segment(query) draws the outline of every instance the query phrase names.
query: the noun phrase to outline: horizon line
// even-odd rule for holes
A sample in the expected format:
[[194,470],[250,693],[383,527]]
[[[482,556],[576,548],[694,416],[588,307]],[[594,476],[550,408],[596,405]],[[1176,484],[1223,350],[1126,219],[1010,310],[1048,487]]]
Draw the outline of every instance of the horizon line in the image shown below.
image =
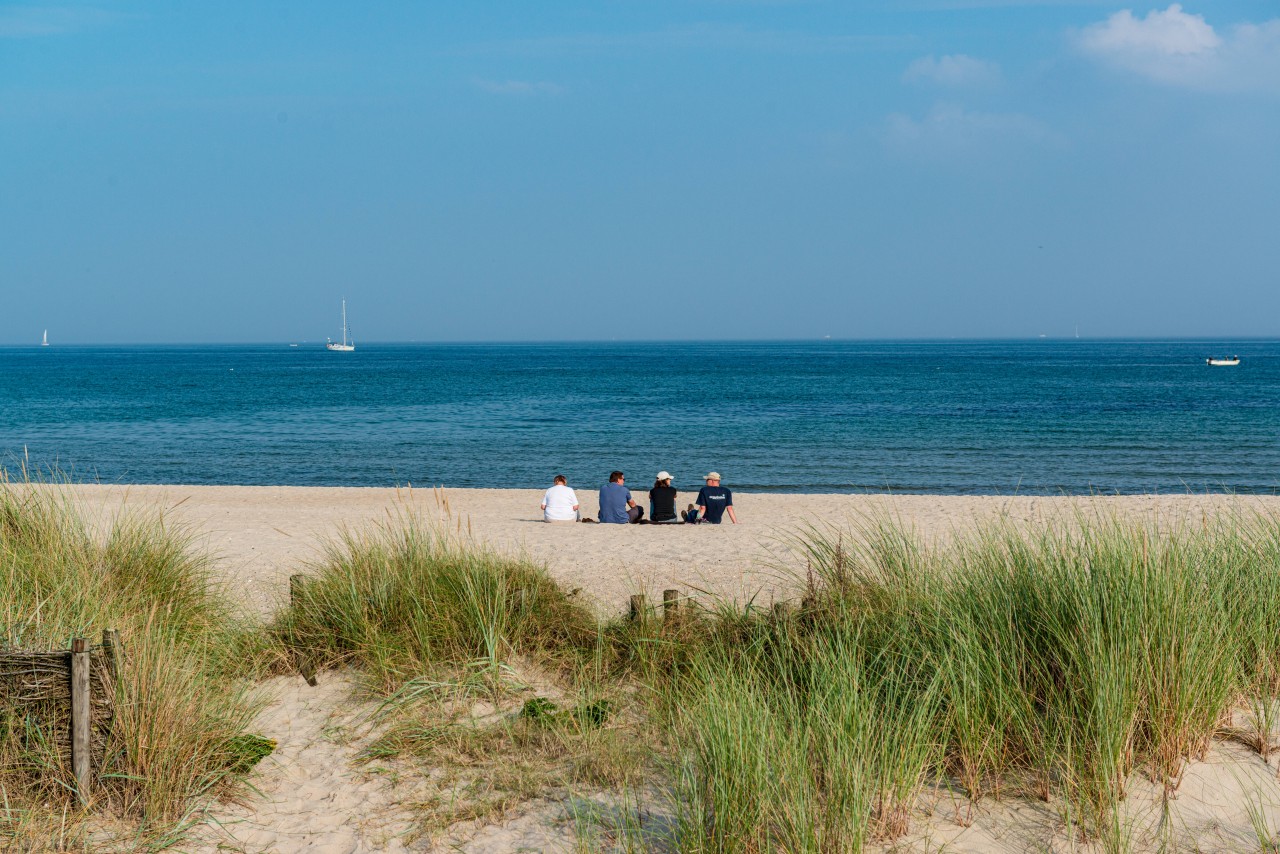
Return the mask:
[[[356,346],[429,346],[544,345],[633,344],[858,343],[911,342],[974,342],[1084,341],[1099,342],[1216,341],[1226,339],[1244,342],[1280,341],[1280,335],[1233,335],[1211,334],[1189,335],[1130,335],[1086,336],[1037,334],[1028,336],[972,336],[824,337],[748,338],[680,338],[664,339],[642,338],[520,339],[430,340],[406,339],[371,339]],[[163,341],[141,342],[76,341],[43,345],[39,342],[0,342],[0,347],[16,349],[40,349],[66,347],[174,347],[197,346],[248,347],[323,347],[325,340],[303,340],[275,339],[251,341]]]

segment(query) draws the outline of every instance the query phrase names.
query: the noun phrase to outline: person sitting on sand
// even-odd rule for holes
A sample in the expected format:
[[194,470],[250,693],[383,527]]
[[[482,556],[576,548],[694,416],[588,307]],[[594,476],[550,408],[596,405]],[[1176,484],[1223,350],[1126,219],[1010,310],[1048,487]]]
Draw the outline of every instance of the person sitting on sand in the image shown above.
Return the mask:
[[732,494],[729,489],[720,485],[721,475],[714,471],[705,476],[706,484],[700,491],[696,500],[697,504],[696,509],[691,506],[685,515],[686,522],[720,524],[724,513],[727,512],[733,524],[737,524],[736,516],[733,507]]
[[575,522],[580,519],[579,504],[575,491],[568,487],[566,478],[562,475],[556,475],[553,482],[553,486],[545,492],[541,505],[545,522]]
[[599,523],[615,523],[619,524],[638,523],[643,516],[643,508],[636,505],[629,490],[624,485],[625,475],[620,471],[612,471],[608,482],[600,489],[599,500],[600,507],[598,519]]
[[657,474],[653,488],[649,491],[650,505],[650,518],[653,523],[679,523],[683,521],[677,514],[675,507],[676,503],[677,490],[671,486],[672,475],[664,470]]

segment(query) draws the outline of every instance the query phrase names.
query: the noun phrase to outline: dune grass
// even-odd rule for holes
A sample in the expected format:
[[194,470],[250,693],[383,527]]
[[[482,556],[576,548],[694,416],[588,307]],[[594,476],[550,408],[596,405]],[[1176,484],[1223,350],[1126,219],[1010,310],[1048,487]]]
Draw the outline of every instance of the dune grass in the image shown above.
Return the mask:
[[288,608],[278,616],[272,630],[284,652],[297,659],[310,659],[317,667],[357,664],[379,692],[392,695],[407,685],[463,664],[482,676],[497,678],[505,662],[518,655],[569,668],[596,643],[597,621],[590,610],[564,593],[541,569],[524,560],[507,557],[464,542],[409,515],[389,524],[358,532],[349,531],[330,545],[324,560],[308,575]]
[[[810,570],[801,606],[681,608],[678,619],[600,620],[536,566],[484,550],[408,519],[340,540],[272,630],[287,659],[356,666],[396,713],[375,749],[381,757],[423,755],[471,768],[539,768],[499,792],[505,805],[549,787],[584,783],[632,786],[665,779],[677,819],[670,845],[687,852],[854,851],[907,834],[920,793],[929,786],[955,789],[970,800],[1011,795],[1058,803],[1073,827],[1108,850],[1128,850],[1133,837],[1116,810],[1134,773],[1144,773],[1173,794],[1188,761],[1202,756],[1234,708],[1251,709],[1256,729],[1250,740],[1263,755],[1272,750],[1280,663],[1280,522],[1269,517],[1227,518],[1180,530],[1098,516],[1028,527],[996,522],[944,546],[927,546],[901,525],[879,519],[853,530],[809,529],[794,539]],[[603,696],[618,710],[607,723],[584,726],[580,710]],[[561,727],[519,712],[531,696],[559,709]],[[470,705],[482,696],[491,703],[481,721]]]
[[[927,549],[896,524],[871,524],[858,531],[810,530],[796,540],[814,573],[805,611],[784,646],[798,651],[808,667],[765,665],[770,675],[787,674],[761,697],[758,680],[736,689],[747,701],[737,705],[724,698],[697,708],[692,731],[711,732],[723,724],[716,717],[765,707],[786,720],[766,731],[794,730],[821,706],[813,684],[825,685],[848,702],[871,685],[870,728],[884,722],[905,741],[884,750],[894,761],[883,766],[894,797],[885,798],[886,782],[862,770],[878,749],[864,746],[854,778],[866,781],[853,802],[878,822],[873,834],[888,838],[905,828],[886,814],[886,805],[907,807],[927,778],[957,780],[973,800],[1012,786],[1020,792],[1066,798],[1084,831],[1109,845],[1124,843],[1114,815],[1131,773],[1141,771],[1174,791],[1187,761],[1201,756],[1233,707],[1244,697],[1258,710],[1258,745],[1270,744],[1268,711],[1276,694],[1275,615],[1280,608],[1280,527],[1274,519],[1225,520],[1193,529],[1159,531],[1144,524],[1097,517],[1033,530],[998,524],[943,549]],[[758,832],[773,840],[789,838],[787,815],[840,802],[821,786],[829,760],[808,744],[788,751],[809,757],[810,785],[776,783],[784,801]],[[832,637],[839,638],[840,660],[895,663],[851,673],[837,668]],[[702,804],[710,826],[733,813],[709,797]],[[741,678],[720,662],[706,684]],[[732,771],[707,762],[698,776],[712,781]],[[919,717],[897,720],[902,696]],[[811,820],[809,838],[819,839],[823,820]],[[708,850],[756,850],[717,844]],[[854,828],[850,837],[860,843],[866,831]]]
[[[117,688],[117,716],[92,813],[115,816],[152,847],[176,839],[207,795],[234,794],[245,768],[241,746],[257,707],[247,688],[267,660],[284,669],[350,666],[380,701],[378,736],[364,748],[368,762],[426,761],[439,787],[425,826],[492,815],[555,788],[668,789],[674,821],[661,845],[688,852],[854,851],[907,834],[924,788],[954,789],[971,801],[1010,795],[1053,801],[1078,831],[1108,850],[1128,850],[1134,841],[1117,808],[1137,772],[1176,792],[1187,762],[1201,756],[1241,708],[1254,723],[1245,739],[1264,757],[1274,751],[1280,674],[1280,519],[1229,517],[1176,529],[1100,516],[1025,527],[996,522],[942,546],[925,544],[901,524],[875,519],[854,529],[814,528],[798,533],[793,544],[809,568],[802,603],[773,608],[683,605],[672,619],[604,620],[536,565],[500,554],[407,517],[339,539],[265,631],[247,626],[213,583],[184,533],[151,516],[117,519],[100,535],[53,491],[20,484],[0,487],[0,629],[17,647],[54,649],[110,626],[123,632],[128,662]],[[49,733],[0,704],[0,845],[71,848],[95,845]]]
[[183,531],[170,528],[156,515],[136,515],[113,520],[103,536],[95,535],[77,508],[47,485],[3,483],[0,492],[0,641],[22,649],[66,649],[72,637],[96,638],[104,627],[119,629],[125,649],[125,662],[116,685],[115,718],[89,808],[82,808],[74,794],[68,759],[54,748],[48,721],[38,722],[0,700],[0,847],[102,845],[102,837],[85,834],[90,815],[100,829],[109,815],[113,827],[142,844],[180,832],[204,796],[236,792],[239,738],[245,735],[258,706],[250,696],[245,663],[261,646],[209,579],[206,566]]
[[363,753],[372,765],[396,759],[430,765],[434,793],[421,799],[421,830],[432,833],[456,821],[482,818],[560,786],[624,786],[644,774],[645,746],[634,738],[639,722],[609,671],[616,663],[595,612],[567,593],[540,566],[487,549],[407,514],[376,527],[344,533],[310,572],[269,629],[283,663],[301,669],[348,666],[355,669],[377,704],[378,735]]

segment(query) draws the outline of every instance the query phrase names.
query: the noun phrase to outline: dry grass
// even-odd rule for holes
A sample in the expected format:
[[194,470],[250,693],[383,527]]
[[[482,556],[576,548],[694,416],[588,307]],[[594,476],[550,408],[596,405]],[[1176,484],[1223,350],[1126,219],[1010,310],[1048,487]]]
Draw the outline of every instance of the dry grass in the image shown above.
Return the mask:
[[626,644],[624,634],[607,635],[588,608],[563,592],[540,567],[491,552],[409,516],[388,525],[344,535],[309,575],[298,596],[270,627],[282,662],[323,666],[353,665],[364,675],[366,691],[382,699],[378,736],[365,752],[365,758],[399,774],[409,768],[431,788],[417,805],[423,833],[435,833],[456,822],[496,816],[530,799],[579,787],[618,786],[646,778],[654,772],[653,758],[635,737],[644,719],[611,671],[619,668],[620,657],[603,655],[604,648]]
[[[75,798],[66,756],[52,746],[48,719],[33,719],[25,709],[0,706],[0,840],[37,849],[88,843],[85,829],[90,816],[99,832],[110,825],[138,846],[169,838],[192,817],[192,808],[207,796],[233,796],[239,789],[237,738],[245,734],[257,708],[249,694],[245,658],[254,658],[255,640],[209,578],[205,562],[195,553],[185,532],[171,527],[157,516],[129,516],[112,521],[104,539],[94,537],[75,506],[40,484],[2,484],[0,494],[0,622],[14,647],[64,650],[73,636],[93,637],[107,626],[121,630],[126,660],[115,687],[115,716],[89,807],[83,810]],[[101,833],[91,841],[104,845]]]

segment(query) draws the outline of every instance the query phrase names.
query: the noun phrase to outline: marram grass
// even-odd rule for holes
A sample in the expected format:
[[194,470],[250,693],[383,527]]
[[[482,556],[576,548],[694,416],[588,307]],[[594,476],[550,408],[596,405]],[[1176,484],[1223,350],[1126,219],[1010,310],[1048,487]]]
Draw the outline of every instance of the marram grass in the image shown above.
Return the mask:
[[544,659],[571,658],[596,642],[597,626],[593,612],[567,595],[542,569],[526,561],[498,554],[408,516],[388,524],[356,533],[349,531],[331,545],[324,560],[306,575],[295,599],[278,617],[271,630],[286,654],[322,666],[359,665],[381,691],[392,695],[410,681],[462,664],[493,676],[515,654]]
[[[256,711],[243,662],[259,645],[208,576],[207,567],[183,531],[172,528],[156,515],[128,515],[112,520],[96,535],[76,506],[48,484],[5,483],[0,485],[0,622],[4,642],[25,649],[66,649],[72,637],[98,638],[103,628],[119,629],[126,654],[115,697],[116,715],[90,806],[91,813],[112,815],[137,843],[173,836],[207,796],[237,792],[236,739],[244,735]],[[19,709],[0,704],[0,848],[97,846],[106,843],[103,837],[86,835],[83,810],[75,797],[67,761],[48,746],[51,739]]]
[[[999,523],[945,547],[927,548],[901,526],[877,521],[856,531],[808,530],[796,540],[812,571],[804,611],[785,635],[761,630],[751,652],[715,651],[705,677],[691,676],[695,691],[708,695],[747,676],[743,703],[694,704],[683,725],[703,741],[723,725],[716,717],[768,708],[771,732],[802,732],[821,701],[871,693],[863,727],[890,724],[900,743],[879,750],[869,741],[839,771],[864,786],[856,797],[835,798],[822,781],[833,776],[827,755],[803,743],[812,770],[810,784],[778,786],[782,800],[754,831],[757,843],[718,842],[706,850],[793,850],[789,815],[812,814],[807,833],[817,850],[845,850],[822,842],[845,803],[855,803],[876,836],[892,836],[904,827],[894,819],[928,780],[955,779],[973,799],[1007,790],[1067,799],[1085,830],[1106,842],[1120,833],[1113,818],[1131,773],[1142,772],[1176,790],[1187,760],[1201,757],[1233,707],[1242,701],[1270,711],[1276,691],[1276,632],[1280,600],[1280,524],[1274,519],[1253,516],[1169,531],[1115,518],[1078,519],[1069,524],[1028,528]],[[733,771],[702,750],[694,777],[704,782],[688,790],[702,809],[696,828],[714,827],[737,811],[723,803],[714,781]],[[1258,746],[1270,745],[1270,719],[1259,711]],[[860,846],[868,831],[850,827],[845,836]],[[865,662],[857,675],[848,672],[847,661]],[[847,745],[866,737],[851,729]],[[843,645],[840,657],[830,655],[833,642]],[[814,731],[832,733],[826,722]]]
[[[809,529],[795,539],[811,570],[800,607],[681,609],[679,619],[600,622],[537,566],[498,555],[406,519],[340,540],[272,629],[286,656],[361,668],[377,691],[397,702],[420,698],[466,671],[496,685],[513,662],[532,660],[564,681],[627,700],[647,717],[652,748],[664,756],[676,820],[671,845],[688,852],[851,852],[907,833],[920,793],[928,786],[959,788],[967,797],[1036,797],[1064,804],[1075,826],[1110,850],[1124,850],[1133,842],[1116,809],[1133,774],[1143,773],[1176,791],[1187,762],[1202,756],[1234,708],[1254,710],[1257,750],[1271,751],[1280,668],[1280,521],[1264,517],[1232,518],[1175,530],[1106,516],[1050,525],[990,524],[944,546],[926,544],[901,525],[880,521],[853,530]],[[395,750],[422,748],[411,738]]]

